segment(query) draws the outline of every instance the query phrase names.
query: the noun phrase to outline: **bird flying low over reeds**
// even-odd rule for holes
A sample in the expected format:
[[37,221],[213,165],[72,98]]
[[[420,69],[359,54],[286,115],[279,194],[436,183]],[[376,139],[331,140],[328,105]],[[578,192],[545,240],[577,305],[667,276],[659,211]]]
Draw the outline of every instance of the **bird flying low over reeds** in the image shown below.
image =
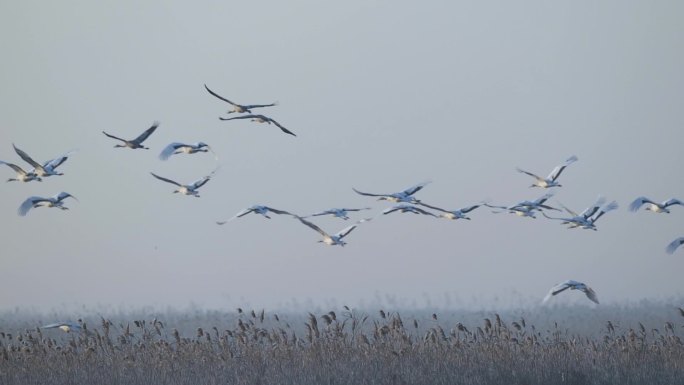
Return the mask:
[[148,147],[144,147],[142,144],[158,127],[160,123],[155,121],[152,126],[146,130],[144,132],[134,139],[130,140],[123,139],[110,134],[104,131],[102,131],[105,136],[121,141],[124,144],[118,144],[113,147],[117,148],[122,147],[127,147],[133,149],[149,149]]
[[529,187],[539,187],[543,188],[558,187],[562,187],[562,185],[558,183],[557,179],[566,167],[579,159],[574,155],[569,158],[562,164],[558,166],[557,165],[545,179],[537,175],[527,171],[517,168],[517,171],[526,174],[535,178],[537,180]]
[[34,208],[43,207],[54,207],[58,208],[62,210],[68,210],[68,208],[64,206],[64,199],[70,197],[77,200],[74,196],[66,192],[62,192],[52,197],[45,197],[33,196],[28,198],[22,203],[18,209],[18,215],[22,216],[26,216],[30,209]]
[[568,280],[554,286],[543,299],[543,303],[545,303],[552,297],[568,289],[573,290],[579,290],[585,293],[586,296],[592,301],[597,304],[599,304],[599,302],[595,291],[584,283],[572,280]]
[[47,329],[58,328],[63,331],[67,333],[74,331],[75,332],[79,332],[82,330],[82,326],[80,324],[72,322],[59,322],[50,324],[42,326],[41,325],[41,329]]

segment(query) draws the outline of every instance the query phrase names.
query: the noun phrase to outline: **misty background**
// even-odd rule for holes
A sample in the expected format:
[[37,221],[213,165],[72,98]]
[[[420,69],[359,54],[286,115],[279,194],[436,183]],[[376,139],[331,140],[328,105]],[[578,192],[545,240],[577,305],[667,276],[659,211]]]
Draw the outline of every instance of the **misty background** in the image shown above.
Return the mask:
[[[642,194],[659,202],[674,197],[683,199],[684,50],[684,4],[676,1],[471,2],[311,1],[200,2],[164,1],[49,2],[27,1],[0,3],[0,107],[0,160],[27,166],[12,150],[12,142],[41,163],[77,148],[60,170],[66,175],[47,178],[41,183],[1,183],[0,309],[48,309],[84,306],[199,306],[205,308],[248,306],[272,308],[308,303],[361,305],[375,302],[407,306],[501,306],[541,300],[553,284],[572,278],[593,286],[603,304],[674,298],[684,295],[682,251],[668,256],[664,246],[684,233],[684,207],[673,207],[671,215],[626,211],[630,202]],[[599,231],[567,230],[555,220],[521,218],[481,208],[471,212],[472,221],[453,221],[396,213],[365,223],[348,236],[345,248],[321,245],[319,235],[290,217],[249,215],[220,226],[215,224],[256,203],[304,215],[335,207],[373,207],[372,211],[352,214],[352,221],[377,214],[389,205],[351,191],[392,193],[424,181],[433,181],[415,196],[426,203],[453,210],[487,199],[501,206],[534,199],[550,191],[528,188],[534,179],[515,171],[516,166],[543,176],[574,153],[580,159],[565,170],[550,204],[560,202],[580,212],[602,194],[622,206],[599,220]],[[204,91],[204,83],[219,94],[244,105],[279,102],[278,106],[253,111],[273,118],[299,136],[284,135],[277,127],[245,121],[218,121],[230,107]],[[29,195],[50,196],[65,190],[80,200],[67,202],[68,211],[40,208],[21,218],[15,211]],[[162,163],[157,157],[162,148],[171,142],[208,142],[219,157],[218,163],[210,154],[177,155]],[[188,184],[219,167],[216,176],[200,190],[201,199],[171,193],[174,187],[150,177],[151,172]],[[117,149],[102,131],[131,140],[157,120],[162,124],[145,143],[151,150]],[[318,216],[313,221],[331,233],[353,222]],[[553,298],[557,303],[590,303],[580,292]],[[15,177],[9,166],[0,167],[0,178]]]

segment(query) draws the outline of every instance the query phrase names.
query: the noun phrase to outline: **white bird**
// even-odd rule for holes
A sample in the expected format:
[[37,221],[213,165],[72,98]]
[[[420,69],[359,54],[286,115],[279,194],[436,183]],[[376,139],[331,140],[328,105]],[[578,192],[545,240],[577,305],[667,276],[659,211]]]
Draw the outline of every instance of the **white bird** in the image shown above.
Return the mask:
[[59,323],[54,323],[42,326],[40,327],[43,329],[59,328],[61,330],[68,333],[72,331],[80,332],[82,330],[82,326],[80,324],[72,322],[57,322]]
[[684,244],[684,237],[679,237],[673,241],[667,246],[666,251],[669,254],[673,254],[680,245]]
[[179,187],[178,189],[173,191],[173,193],[179,193],[185,195],[189,195],[197,197],[200,197],[199,193],[197,190],[205,184],[210,180],[214,173],[213,171],[211,174],[204,177],[192,183],[193,184],[183,185],[177,182],[157,175],[153,173],[151,173],[152,176],[162,181],[175,185]]
[[219,119],[224,121],[240,119],[249,119],[254,122],[260,123],[264,123],[273,124],[280,128],[282,132],[295,136],[297,135],[290,131],[273,119],[263,115],[253,114],[248,115],[244,115],[228,118],[219,117]]
[[319,233],[323,236],[323,239],[317,242],[324,243],[331,246],[335,245],[344,246],[347,244],[343,239],[361,223],[372,220],[370,219],[363,219],[357,222],[353,225],[347,227],[336,233],[332,235],[329,234],[316,225],[299,216],[295,216],[301,222]]
[[539,187],[543,188],[558,187],[562,187],[562,185],[558,183],[557,179],[565,168],[569,165],[573,163],[579,159],[574,155],[569,158],[561,165],[555,167],[552,171],[546,178],[542,178],[537,175],[527,171],[517,168],[518,172],[524,173],[533,177],[536,179],[535,183],[529,187]]
[[406,213],[409,212],[415,214],[419,214],[426,215],[434,217],[438,217],[432,213],[417,207],[405,204],[400,204],[383,210],[382,214],[385,215],[398,211],[402,213]]
[[684,205],[684,203],[678,199],[672,198],[666,201],[659,203],[653,201],[643,196],[637,198],[630,204],[629,209],[630,211],[635,212],[644,204],[648,204],[645,209],[657,213],[670,213],[669,207],[673,205]]
[[552,288],[542,301],[545,303],[552,297],[568,289],[575,290],[579,290],[585,293],[585,294],[589,299],[599,305],[599,302],[597,296],[594,290],[589,287],[584,283],[572,280],[568,280],[553,287]]
[[[174,142],[168,145],[163,149],[159,155],[159,159],[166,161],[171,156],[175,154],[179,154],[183,153],[187,154],[191,154],[199,152],[213,152],[210,146],[203,142],[198,142],[193,144],[189,144]],[[213,155],[217,158],[215,154]]]
[[205,88],[209,93],[217,98],[230,104],[233,106],[233,109],[228,111],[227,114],[234,113],[251,113],[251,109],[255,108],[259,108],[275,106],[278,104],[276,102],[269,104],[241,105],[233,102],[217,94],[208,88],[209,87],[205,84]]
[[222,225],[236,218],[242,217],[250,213],[260,214],[268,219],[272,218],[267,214],[270,212],[281,215],[283,214],[288,215],[294,215],[286,211],[275,209],[267,206],[261,205],[254,205],[242,210],[235,215],[231,218],[225,221],[217,221],[216,224]]
[[37,181],[41,182],[43,180],[35,174],[35,172],[26,171],[17,165],[9,162],[0,161],[0,164],[4,164],[13,169],[16,173],[16,177],[7,179],[7,182],[13,181],[28,182],[33,181]]
[[145,147],[141,144],[156,130],[160,123],[155,121],[151,127],[146,130],[136,138],[131,140],[126,140],[112,135],[102,131],[105,135],[109,137],[123,142],[125,144],[118,144],[113,147],[117,148],[122,147],[127,147],[133,149],[150,149],[147,147]]
[[419,191],[428,184],[431,182],[423,182],[399,192],[395,193],[387,194],[381,194],[367,193],[359,191],[354,188],[352,188],[356,193],[361,195],[379,197],[378,200],[386,200],[395,203],[403,202],[404,203],[417,203],[421,202],[411,195]]
[[439,217],[452,220],[461,219],[472,220],[466,214],[476,209],[482,205],[482,204],[473,205],[456,210],[447,210],[421,202],[419,202],[420,205],[439,211],[440,211]]
[[516,216],[525,217],[536,219],[535,210],[525,206],[501,206],[491,205],[487,203],[484,203],[485,206],[502,210],[504,211],[491,211],[496,214],[504,212],[515,214]]
[[539,198],[533,201],[524,201],[520,202],[509,208],[509,209],[516,208],[526,208],[530,210],[534,210],[543,211],[543,209],[553,210],[560,211],[559,209],[543,204],[555,194],[552,192],[548,192],[550,193],[545,194]]
[[75,151],[71,151],[59,157],[49,160],[45,163],[41,164],[37,162],[33,159],[24,151],[18,148],[13,144],[14,150],[23,160],[31,165],[34,169],[29,170],[28,173],[33,173],[40,177],[47,177],[55,175],[63,175],[63,173],[56,171],[56,168],[66,161],[69,155]]
[[52,197],[45,197],[33,196],[28,198],[22,203],[18,209],[18,215],[25,216],[31,208],[46,207],[54,207],[59,208],[62,210],[68,210],[68,208],[63,206],[64,202],[64,199],[70,197],[78,201],[75,197],[68,193],[64,192],[60,192],[60,193]]
[[547,216],[544,212],[543,214],[546,218],[551,219],[559,220],[563,221],[562,224],[570,224],[569,228],[575,228],[590,229],[596,231],[597,229],[595,222],[603,215],[618,208],[618,203],[614,201],[604,205],[605,198],[599,197],[598,201],[593,205],[584,210],[581,214],[578,215],[571,210],[564,206],[563,207],[574,217],[570,218],[560,218]]
[[[318,216],[331,215],[338,218],[342,218],[344,221],[349,219],[348,212],[355,212],[365,210],[370,210],[370,207],[366,207],[364,208],[334,208],[309,215],[308,217],[313,216]],[[307,218],[306,216],[302,218]]]

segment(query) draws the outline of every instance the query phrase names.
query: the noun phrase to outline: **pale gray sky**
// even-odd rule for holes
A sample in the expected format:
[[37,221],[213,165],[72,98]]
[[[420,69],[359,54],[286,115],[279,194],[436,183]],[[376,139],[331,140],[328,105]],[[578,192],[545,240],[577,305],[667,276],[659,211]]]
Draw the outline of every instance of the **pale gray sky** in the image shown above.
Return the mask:
[[[684,98],[684,4],[678,1],[456,2],[353,1],[339,2],[299,1],[212,2],[154,1],[60,2],[21,1],[0,3],[0,106],[0,159],[24,165],[12,149],[12,142],[41,162],[75,148],[79,149],[60,169],[67,175],[29,184],[3,183],[0,204],[3,234],[0,251],[0,310],[18,307],[186,305],[192,302],[208,307],[230,307],[246,303],[265,308],[306,300],[356,304],[390,297],[401,303],[441,304],[448,295],[453,306],[513,298],[542,298],[551,285],[570,278],[590,283],[604,302],[683,296],[684,254],[666,255],[663,248],[673,239],[684,234],[684,208],[674,208],[672,215],[627,212],[626,205],[641,194],[660,200],[684,196],[683,156]],[[480,209],[472,212],[472,221],[448,221],[403,214],[378,218],[350,234],[346,248],[321,246],[317,234],[291,218],[248,216],[221,226],[214,224],[257,202],[304,215],[331,207],[372,205],[374,216],[387,205],[351,191],[394,192],[426,180],[434,181],[416,195],[429,204],[455,209],[486,199],[507,205],[545,193],[528,187],[532,179],[515,171],[516,166],[544,175],[573,153],[580,159],[566,170],[554,199],[580,211],[601,194],[618,201],[622,208],[601,218],[598,232],[567,230],[553,221],[524,219]],[[183,182],[193,181],[217,167],[211,155],[179,156],[162,163],[156,156],[168,142],[209,142],[220,157],[221,170],[201,191],[201,199],[171,194],[172,186],[151,178],[149,171]],[[271,126],[217,120],[229,108],[203,90],[203,84],[240,103],[281,103],[263,112],[297,133],[296,139]],[[39,209],[19,218],[16,209],[28,195],[50,196],[62,191],[73,193],[80,202],[69,202],[70,211]],[[158,120],[162,125],[147,141],[150,151],[119,149],[101,131],[131,139]],[[315,222],[333,233],[349,224],[330,217]],[[14,172],[3,166],[0,176],[8,179]],[[562,302],[584,301],[580,296],[568,296]]]

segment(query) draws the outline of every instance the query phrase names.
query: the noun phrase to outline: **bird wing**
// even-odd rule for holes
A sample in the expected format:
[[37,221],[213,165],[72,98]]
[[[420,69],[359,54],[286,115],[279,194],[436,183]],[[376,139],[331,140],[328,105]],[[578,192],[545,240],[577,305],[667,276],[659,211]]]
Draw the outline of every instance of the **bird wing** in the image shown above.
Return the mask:
[[259,116],[257,115],[247,114],[249,115],[242,115],[228,118],[220,117],[219,118],[219,119],[224,121],[240,119],[255,119]]
[[62,155],[61,156],[48,161],[43,164],[43,168],[47,170],[51,170],[53,171],[58,167],[65,162],[72,153],[76,151],[77,150],[72,150]]
[[278,214],[283,215],[281,214],[290,215],[294,215],[286,211],[282,210],[280,210],[269,207],[266,206],[266,209],[276,214]]
[[401,194],[405,194],[406,196],[410,196],[414,194],[419,191],[428,184],[430,183],[429,180],[428,182],[424,182],[411,187],[404,190],[399,193]]
[[629,210],[633,212],[636,212],[643,204],[648,203],[654,204],[658,204],[654,202],[646,197],[642,196],[641,196],[637,198],[629,205]]
[[599,304],[599,300],[598,299],[595,291],[591,288],[587,286],[586,288],[582,290],[586,295],[589,299],[597,304]]
[[269,107],[278,105],[277,101],[273,103],[269,104],[263,104],[247,105],[241,106],[245,109],[260,108],[265,107]]
[[151,172],[150,174],[154,177],[160,180],[164,181],[168,183],[173,184],[179,187],[182,187],[182,185],[177,182],[174,181],[157,175]]
[[236,214],[232,219],[234,218],[238,218],[246,215],[254,211],[255,211],[256,208],[254,206],[249,208],[244,209]]
[[284,127],[276,121],[273,119],[265,117],[266,119],[274,124],[278,127],[284,132],[293,136],[296,136],[296,134],[295,134]]
[[151,127],[146,130],[140,135],[131,142],[134,142],[140,144],[144,141],[156,130],[160,123],[156,121],[155,121]]
[[386,209],[382,211],[382,214],[385,215],[389,214],[398,210],[404,209],[404,206],[395,206]]
[[17,213],[18,212],[19,217],[20,216],[26,216],[26,215],[31,208],[33,208],[36,203],[48,201],[48,199],[42,197],[36,196],[32,196],[28,198],[19,206]]
[[684,237],[679,237],[673,241],[667,246],[666,251],[669,254],[673,254],[680,245],[684,244]]
[[4,164],[8,166],[13,169],[13,170],[19,174],[25,175],[28,173],[25,171],[20,167],[12,163],[4,162],[5,161],[0,161],[0,164]]
[[538,198],[534,201],[535,204],[540,205],[545,202],[550,198],[554,196],[554,194],[553,192],[549,192]]
[[559,202],[557,202],[564,210],[575,217],[579,216],[578,215],[577,213],[572,210],[561,203]]
[[481,206],[479,203],[478,205],[474,205],[460,209],[461,213],[465,214]]
[[602,207],[598,214],[594,218],[590,220],[592,224],[597,220],[603,215],[608,212],[616,209],[620,206],[618,204],[616,201],[613,201],[608,204]]
[[428,215],[431,216],[436,217],[436,215],[423,209],[413,206],[412,209],[415,212],[417,212],[424,215]]
[[372,208],[368,207],[363,207],[365,208],[344,208],[340,210],[350,212],[355,212],[365,210],[369,210]]
[[57,328],[62,326],[66,326],[67,324],[63,322],[59,322],[57,323],[53,323],[46,325],[40,327],[43,329]]
[[526,174],[535,178],[540,181],[543,181],[544,179],[535,174],[532,173],[521,169],[520,168],[516,168],[516,169],[518,172]]
[[212,95],[219,99],[224,101],[234,106],[239,106],[239,105],[217,94],[208,88],[206,84],[204,86],[207,91]]
[[668,207],[672,205],[684,205],[684,203],[678,199],[672,198],[663,203],[663,204],[664,207]]
[[352,225],[345,228],[334,235],[338,237],[338,239],[342,239],[343,238],[355,229],[358,225],[358,223],[353,225]]
[[580,216],[585,216],[583,217],[588,218],[595,214],[605,202],[607,198],[600,196],[599,197],[595,203],[591,206],[586,209],[581,213],[580,212]]
[[569,282],[564,282],[559,284],[558,284],[550,289],[550,290],[545,297],[544,296],[543,302],[547,302],[550,298],[566,290],[572,286],[567,283]]
[[193,190],[197,189],[201,187],[208,182],[211,178],[211,176],[206,176],[194,182],[191,186]]
[[165,161],[179,148],[186,146],[188,146],[186,144],[177,142],[173,142],[168,145],[163,149],[159,155],[159,159]]
[[567,159],[563,165],[557,166],[552,170],[553,171],[549,174],[548,179],[555,181],[566,167],[571,164],[578,160],[578,158],[574,155]]
[[[417,203],[423,206],[427,207],[431,209],[436,210],[447,213],[449,211],[438,207],[427,204],[422,202],[419,202]],[[477,207],[476,205],[475,207]]]
[[104,131],[102,131],[103,134],[111,138],[124,142],[126,142],[126,140],[115,136],[107,133]]
[[42,169],[44,170],[42,165],[33,160],[27,153],[22,150],[18,148],[13,144],[14,149],[17,154],[26,162],[30,164],[32,166],[37,169]]
[[389,195],[387,194],[377,194],[367,193],[359,191],[354,188],[352,188],[356,193],[361,195],[368,196],[385,197]]
[[61,201],[69,197],[71,197],[74,199],[78,201],[78,199],[72,195],[66,192],[61,192],[53,197],[57,201]]
[[322,235],[325,236],[329,236],[326,232],[316,225],[300,217],[296,216],[296,218],[300,220],[300,222],[313,229],[318,232]]

